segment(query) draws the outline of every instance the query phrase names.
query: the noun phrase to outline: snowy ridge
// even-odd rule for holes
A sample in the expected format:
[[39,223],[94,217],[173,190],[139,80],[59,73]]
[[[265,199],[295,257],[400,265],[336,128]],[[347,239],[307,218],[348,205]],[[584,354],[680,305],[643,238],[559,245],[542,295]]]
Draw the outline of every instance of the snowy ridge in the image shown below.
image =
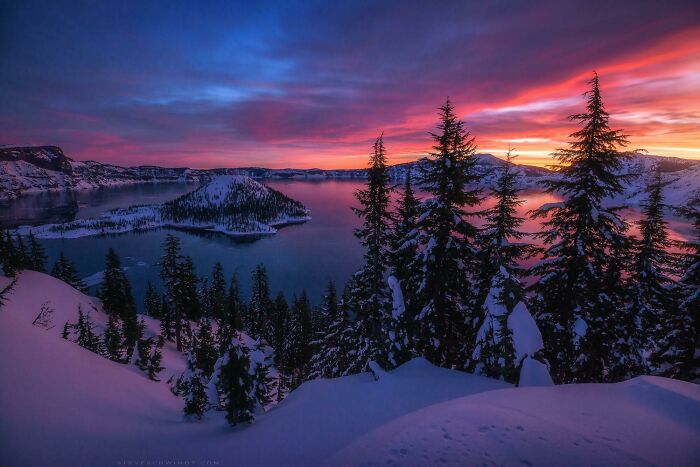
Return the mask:
[[83,219],[61,224],[49,224],[38,226],[24,226],[17,229],[18,233],[25,235],[31,232],[38,238],[76,238],[95,235],[116,234],[165,227],[216,232],[231,236],[249,236],[272,235],[277,232],[276,227],[294,223],[301,223],[309,220],[308,209],[300,203],[247,177],[239,175],[217,176],[207,184],[174,200],[161,205],[134,206],[110,211],[95,219]]

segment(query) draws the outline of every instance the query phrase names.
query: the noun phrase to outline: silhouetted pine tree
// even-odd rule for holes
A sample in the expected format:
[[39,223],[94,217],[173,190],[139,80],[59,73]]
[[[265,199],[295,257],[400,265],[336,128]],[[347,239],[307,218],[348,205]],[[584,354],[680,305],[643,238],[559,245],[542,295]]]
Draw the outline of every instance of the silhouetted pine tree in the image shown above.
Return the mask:
[[31,258],[22,238],[20,235],[16,235],[15,259],[18,270],[30,268],[32,264]]
[[143,371],[148,371],[150,363],[151,357],[151,352],[154,342],[152,337],[147,337],[139,340],[137,344],[137,355],[136,366]]
[[166,300],[163,301],[164,308],[166,304],[170,316],[163,315],[163,321],[162,325],[172,324],[172,334],[169,326],[162,330],[162,334],[168,339],[174,337],[176,344],[177,350],[181,352],[184,350],[183,341],[183,328],[187,319],[182,304],[178,302],[180,282],[179,271],[181,258],[180,254],[181,246],[179,238],[173,235],[168,234],[163,245],[164,253],[161,258],[160,265],[161,269],[160,276],[164,284]]
[[383,135],[376,139],[370,156],[366,188],[355,192],[355,196],[360,204],[360,208],[352,208],[362,221],[362,226],[355,230],[355,235],[365,248],[364,265],[354,276],[353,301],[358,348],[354,354],[355,358],[365,360],[356,362],[363,368],[369,360],[385,360],[385,344],[384,325],[389,320],[390,294],[385,280],[391,239],[391,216],[389,211],[390,195],[391,191]]
[[[316,349],[310,363],[310,378],[333,378],[345,375],[349,365],[349,352],[354,339],[353,323],[349,317],[347,304],[345,299],[338,300],[337,294],[334,284],[330,282],[324,295],[323,308],[325,325],[320,327],[312,346]],[[346,299],[350,292],[346,289],[344,295]]]
[[510,149],[506,163],[503,167],[492,193],[496,202],[493,207],[483,212],[485,223],[480,232],[479,241],[481,247],[479,255],[480,264],[479,285],[480,295],[478,301],[481,307],[481,315],[479,316],[476,346],[472,349],[465,348],[465,352],[471,352],[472,360],[468,367],[477,374],[500,379],[513,383],[518,383],[518,372],[511,332],[508,326],[508,317],[518,303],[525,300],[524,288],[520,280],[526,271],[520,266],[522,260],[534,254],[536,250],[532,245],[521,241],[527,235],[519,229],[525,219],[517,216],[517,209],[524,202],[518,196],[518,175],[513,166]]
[[208,380],[211,376],[214,370],[214,366],[218,357],[218,351],[212,331],[211,323],[208,318],[204,317],[198,321],[198,330],[194,337],[190,352],[194,359],[194,364],[198,369],[202,370],[204,377]]
[[29,242],[29,268],[35,271],[41,272],[45,272],[47,257],[44,249],[39,243],[36,239],[31,230],[28,236]]
[[287,363],[290,376],[290,389],[295,389],[308,378],[310,371],[309,365],[312,357],[312,343],[314,339],[315,331],[312,319],[312,311],[306,292],[303,290],[299,297],[294,297],[290,312],[290,321],[288,339],[287,343],[288,347],[286,353],[289,359]]
[[231,278],[230,283],[222,316],[219,321],[219,326],[217,330],[217,340],[219,347],[219,354],[222,355],[227,349],[229,344],[235,333],[243,329],[242,318],[244,311],[245,305],[240,293],[240,287],[235,273]]
[[77,333],[77,339],[76,343],[80,346],[94,353],[101,354],[102,352],[100,339],[94,331],[94,326],[90,319],[89,312],[87,314],[83,312],[82,307],[79,305],[78,309],[79,313],[78,321],[75,325],[75,329]]
[[17,252],[11,236],[8,232],[2,231],[0,234],[0,260],[4,274],[9,277],[13,277],[15,276],[19,266]]
[[680,266],[682,271],[678,284],[678,292],[679,298],[677,307],[668,311],[660,317],[658,330],[656,334],[655,351],[652,355],[652,360],[656,373],[660,375],[692,382],[700,383],[700,197],[695,197],[684,206],[676,210],[691,222],[694,228],[694,238],[687,242],[682,242],[681,246],[686,252],[681,255]]
[[603,200],[624,193],[623,184],[628,177],[619,173],[626,155],[617,150],[628,142],[620,130],[611,130],[608,125],[608,114],[603,105],[597,74],[590,82],[586,113],[571,115],[570,120],[578,121],[584,127],[570,135],[573,139],[568,148],[560,149],[554,154],[560,163],[556,168],[559,176],[543,182],[548,193],[555,193],[564,198],[563,202],[546,205],[534,212],[534,217],[548,217],[538,235],[547,246],[542,259],[531,271],[540,278],[534,286],[533,310],[544,338],[546,356],[551,365],[553,379],[557,382],[599,382],[611,380],[615,358],[614,344],[617,337],[614,321],[623,301],[623,285],[618,275],[608,274],[611,264],[621,264],[612,256],[624,254],[625,236],[628,226],[618,213],[619,208],[610,208],[603,205]]
[[213,267],[211,279],[211,285],[209,288],[209,304],[211,317],[221,320],[226,315],[227,297],[226,282],[223,271],[223,265],[218,261]]
[[147,371],[149,379],[155,381],[159,381],[157,375],[165,368],[161,366],[162,360],[162,348],[164,347],[165,339],[161,334],[156,341],[155,347],[150,357]]
[[473,309],[475,281],[471,274],[475,269],[476,254],[475,241],[477,229],[469,220],[471,213],[466,210],[480,202],[480,190],[468,187],[477,180],[474,139],[465,128],[465,123],[457,118],[452,103],[448,100],[439,109],[439,134],[432,134],[434,144],[431,159],[422,167],[417,181],[431,196],[420,204],[417,225],[417,235],[407,239],[417,241],[418,253],[410,268],[421,273],[415,299],[416,318],[420,328],[416,343],[418,350],[434,363],[441,366],[463,366],[467,355],[461,350],[474,344],[476,314]]
[[144,301],[144,313],[148,316],[158,319],[160,319],[160,315],[162,307],[160,296],[149,280],[147,283]]
[[271,307],[270,289],[268,276],[264,265],[259,264],[252,273],[252,286],[250,303],[244,321],[244,327],[248,335],[256,339],[269,339],[268,319]]
[[58,259],[54,265],[50,273],[52,276],[57,278],[70,285],[76,289],[84,293],[87,292],[87,288],[83,281],[79,277],[77,269],[74,264],[67,259],[63,251],[61,251]]
[[174,343],[175,339],[174,318],[174,314],[167,297],[163,294],[160,300],[161,309],[159,314],[160,318],[160,333],[163,338]]
[[271,328],[269,345],[275,350],[275,363],[279,369],[286,369],[285,352],[284,354],[286,342],[289,337],[290,319],[290,313],[288,304],[282,292],[279,292],[274,301],[270,318],[270,328]]
[[120,362],[123,361],[123,354],[121,330],[119,319],[115,314],[108,314],[108,321],[103,336],[103,344],[105,351],[105,356],[111,360]]

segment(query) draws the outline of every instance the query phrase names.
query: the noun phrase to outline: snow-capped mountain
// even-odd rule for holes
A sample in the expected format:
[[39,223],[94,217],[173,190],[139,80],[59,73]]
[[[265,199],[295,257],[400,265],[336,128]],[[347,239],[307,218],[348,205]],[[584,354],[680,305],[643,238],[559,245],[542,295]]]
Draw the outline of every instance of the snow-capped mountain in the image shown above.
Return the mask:
[[[220,175],[243,175],[256,179],[360,179],[366,176],[366,169],[275,169],[256,167],[208,169],[168,168],[153,166],[124,167],[92,161],[75,161],[67,157],[58,146],[39,146],[35,147],[22,147],[0,148],[0,197],[13,198],[28,193],[64,190],[76,190],[141,183],[168,182],[207,182]],[[668,184],[667,195],[669,204],[683,201],[700,190],[700,161],[642,154],[630,158],[621,172],[641,175],[630,186],[626,199],[633,203],[643,200],[645,176],[658,166]],[[479,176],[479,185],[484,188],[492,186],[498,175],[498,168],[504,165],[505,161],[490,154],[477,154],[476,170]],[[522,187],[534,187],[545,177],[557,176],[551,170],[540,167],[516,164]],[[396,182],[402,181],[409,170],[415,175],[428,160],[424,158],[416,161],[394,165],[390,169],[390,177]]]

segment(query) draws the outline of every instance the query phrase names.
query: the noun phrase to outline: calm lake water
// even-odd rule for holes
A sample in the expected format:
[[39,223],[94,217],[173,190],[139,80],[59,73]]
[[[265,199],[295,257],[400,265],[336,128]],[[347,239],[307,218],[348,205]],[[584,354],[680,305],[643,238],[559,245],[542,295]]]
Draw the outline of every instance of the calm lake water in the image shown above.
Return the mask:
[[[273,293],[283,291],[288,298],[305,288],[314,304],[319,302],[326,284],[332,280],[340,288],[361,265],[363,251],[353,233],[359,221],[349,207],[355,205],[354,191],[364,185],[362,181],[352,180],[292,181],[272,180],[268,185],[304,203],[310,208],[312,220],[304,224],[285,227],[275,235],[250,242],[240,242],[218,234],[204,235],[163,229],[140,233],[132,233],[115,236],[72,239],[40,240],[47,252],[51,266],[62,250],[77,265],[82,277],[88,278],[88,282],[97,282],[108,248],[114,248],[121,258],[132,285],[137,302],[141,307],[147,279],[160,288],[158,261],[161,255],[161,247],[166,235],[170,233],[181,238],[184,254],[192,256],[199,276],[209,275],[215,262],[221,261],[227,276],[235,272],[240,280],[245,294],[249,293],[250,273],[261,262],[267,267]],[[63,222],[78,218],[94,217],[110,209],[138,204],[158,203],[172,199],[197,187],[192,184],[165,183],[127,186],[79,192],[32,195],[0,204],[0,222],[5,226],[33,223]],[[524,203],[520,210],[524,213],[545,203],[557,201],[552,195],[531,191],[523,193]],[[678,218],[668,217],[673,238],[682,238],[690,235],[689,225]],[[539,222],[528,221],[523,227],[523,231],[534,232],[540,229]],[[635,210],[626,213],[631,220],[639,217]]]

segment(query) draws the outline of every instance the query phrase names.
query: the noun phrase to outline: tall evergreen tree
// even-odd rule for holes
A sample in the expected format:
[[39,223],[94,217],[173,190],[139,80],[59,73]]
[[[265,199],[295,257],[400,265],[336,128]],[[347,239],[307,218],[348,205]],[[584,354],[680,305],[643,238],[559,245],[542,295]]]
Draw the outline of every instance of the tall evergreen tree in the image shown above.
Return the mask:
[[672,245],[668,237],[667,224],[664,217],[663,183],[658,169],[647,186],[648,198],[642,205],[642,218],[636,222],[641,238],[634,242],[634,259],[629,281],[629,305],[616,324],[620,327],[620,344],[624,344],[623,353],[618,359],[621,363],[618,379],[624,379],[644,374],[647,370],[643,355],[645,349],[653,350],[654,344],[659,337],[665,314],[675,309],[675,289],[672,277],[673,272],[672,257],[669,250]]
[[[175,339],[177,350],[181,352],[184,350],[183,341],[183,328],[186,318],[179,290],[181,282],[180,275],[181,253],[181,246],[180,239],[173,235],[167,234],[163,247],[164,253],[159,264],[161,268],[160,275],[165,288],[165,295],[164,308],[166,303],[170,315],[167,319],[167,324],[172,324],[172,334]],[[162,332],[167,339],[171,336],[170,329],[163,329]],[[165,315],[162,320],[166,321]]]
[[162,305],[160,299],[161,297],[153,286],[150,280],[148,280],[146,288],[144,302],[144,313],[148,316],[158,319],[161,318],[160,314],[162,309]]
[[375,140],[369,162],[366,188],[356,191],[355,195],[361,207],[352,209],[362,221],[362,226],[355,230],[355,235],[365,248],[364,265],[354,276],[353,300],[356,331],[359,337],[358,342],[359,347],[354,354],[356,358],[365,360],[357,363],[363,368],[369,360],[384,360],[385,341],[384,326],[389,319],[390,293],[386,285],[385,277],[388,265],[388,255],[391,239],[391,215],[389,209],[391,188],[389,182],[389,176],[383,139],[383,134]]
[[534,254],[536,250],[532,245],[521,241],[527,234],[519,230],[525,218],[517,216],[517,209],[524,202],[518,196],[518,175],[513,166],[510,149],[506,163],[503,167],[493,190],[494,206],[483,212],[485,223],[479,235],[480,250],[479,255],[480,266],[479,285],[480,295],[478,299],[481,309],[478,323],[479,329],[469,368],[476,373],[514,383],[518,381],[517,366],[511,333],[507,323],[508,317],[518,303],[525,300],[524,288],[521,281],[526,272],[520,265],[522,260]]
[[255,396],[255,382],[251,372],[251,364],[248,350],[239,340],[234,338],[228,350],[222,359],[218,381],[218,387],[226,414],[227,421],[233,426],[242,423],[249,423],[253,421],[257,402]]
[[684,251],[680,259],[681,272],[677,291],[679,296],[678,305],[661,316],[656,336],[655,349],[652,358],[656,373],[667,377],[700,383],[700,197],[694,197],[684,206],[677,209],[678,213],[685,217],[692,223],[694,230],[694,238],[680,244]]
[[162,350],[164,346],[165,340],[161,334],[156,341],[155,347],[150,357],[147,371],[149,379],[155,381],[159,381],[157,375],[165,368],[161,366],[162,360]]
[[432,134],[434,145],[431,157],[421,169],[418,179],[421,187],[431,195],[420,204],[416,235],[405,240],[417,242],[418,252],[411,268],[421,274],[415,298],[418,323],[420,327],[417,338],[417,349],[434,363],[441,366],[463,366],[466,356],[461,349],[473,346],[475,338],[475,316],[472,291],[475,287],[473,275],[476,259],[475,239],[478,229],[468,220],[473,213],[466,210],[480,203],[480,191],[469,187],[477,180],[474,139],[465,128],[465,123],[457,118],[453,104],[448,100],[439,109],[439,133]]
[[44,249],[39,243],[36,239],[31,230],[28,236],[29,242],[29,251],[28,253],[30,265],[30,269],[40,272],[45,272],[47,257]]
[[211,285],[209,289],[211,316],[212,318],[221,319],[225,316],[227,303],[227,289],[226,282],[223,271],[223,265],[218,261],[213,267],[211,279]]
[[244,314],[245,305],[240,293],[240,287],[235,273],[231,278],[223,310],[223,314],[219,320],[219,326],[217,330],[217,340],[219,347],[219,353],[222,354],[227,350],[229,344],[235,333],[243,329],[242,317]]
[[84,313],[80,304],[78,308],[79,316],[78,321],[75,325],[75,329],[77,333],[77,339],[76,343],[80,346],[94,353],[101,354],[101,343],[99,337],[94,331],[94,326],[90,319],[89,313]]
[[352,367],[353,359],[351,353],[357,338],[355,334],[354,323],[351,319],[349,314],[350,290],[347,286],[337,306],[329,306],[333,296],[327,291],[325,298],[327,313],[326,326],[321,328],[314,346],[318,349],[314,354],[310,363],[311,369],[310,378],[333,378],[361,371],[364,367],[356,368]]
[[65,282],[81,292],[87,292],[87,288],[84,282],[79,277],[77,269],[73,263],[67,259],[63,251],[61,251],[58,259],[54,265],[50,273],[53,276]]
[[32,263],[29,253],[21,236],[16,234],[15,243],[16,241],[15,258],[16,264],[18,270],[29,268],[31,267]]
[[294,297],[290,313],[290,327],[288,341],[289,349],[287,355],[289,356],[288,367],[291,379],[290,384],[292,389],[296,388],[308,378],[310,371],[309,365],[312,357],[312,344],[315,332],[311,307],[308,297],[304,290],[298,297]]
[[269,345],[275,350],[275,363],[278,368],[286,370],[285,350],[285,346],[290,335],[290,312],[288,303],[282,292],[279,292],[274,301],[270,318],[270,324],[271,328]]
[[18,257],[16,249],[11,236],[8,232],[2,231],[0,234],[0,260],[4,274],[9,277],[14,277],[18,269]]
[[123,359],[122,339],[119,318],[114,314],[109,314],[107,324],[103,336],[103,344],[105,351],[105,356],[111,360],[121,362]]
[[623,302],[623,285],[619,274],[609,274],[611,264],[620,264],[614,256],[625,254],[627,224],[618,214],[619,209],[603,206],[604,199],[622,194],[627,176],[620,174],[625,154],[617,150],[628,143],[621,130],[611,130],[608,124],[609,117],[604,107],[597,74],[590,82],[591,88],[586,94],[588,99],[586,112],[570,116],[571,120],[578,121],[583,127],[572,134],[568,148],[560,149],[554,154],[560,164],[555,167],[559,175],[542,183],[548,193],[554,193],[564,198],[563,202],[546,205],[534,212],[534,217],[547,217],[539,236],[547,246],[542,259],[531,271],[540,278],[534,286],[533,309],[544,337],[546,357],[552,366],[552,376],[556,382],[598,382],[610,380],[615,362],[614,344],[617,337],[613,321]]
[[420,282],[419,272],[413,268],[414,260],[418,253],[417,244],[413,235],[416,229],[420,203],[413,190],[411,169],[407,171],[402,195],[398,200],[393,225],[391,249],[389,253],[389,258],[392,274],[399,281],[404,297],[406,330],[411,342],[416,331],[415,326],[415,293]]
[[252,282],[251,299],[244,322],[245,329],[250,336],[257,339],[269,340],[269,315],[271,307],[271,301],[268,275],[264,265],[259,264],[252,273]]

